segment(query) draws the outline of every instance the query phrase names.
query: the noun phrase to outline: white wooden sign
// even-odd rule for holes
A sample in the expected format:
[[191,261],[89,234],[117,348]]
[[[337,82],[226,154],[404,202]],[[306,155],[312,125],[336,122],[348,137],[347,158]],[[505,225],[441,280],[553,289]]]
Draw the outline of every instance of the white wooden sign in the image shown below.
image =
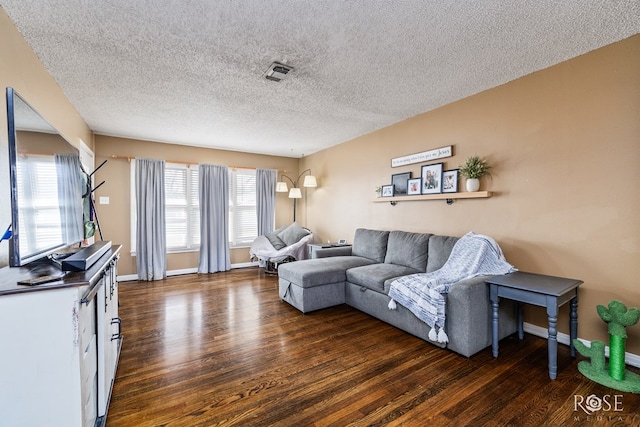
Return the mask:
[[452,146],[449,146],[414,154],[409,155],[392,159],[391,164],[392,167],[397,167],[417,163],[443,158],[450,157],[452,156]]

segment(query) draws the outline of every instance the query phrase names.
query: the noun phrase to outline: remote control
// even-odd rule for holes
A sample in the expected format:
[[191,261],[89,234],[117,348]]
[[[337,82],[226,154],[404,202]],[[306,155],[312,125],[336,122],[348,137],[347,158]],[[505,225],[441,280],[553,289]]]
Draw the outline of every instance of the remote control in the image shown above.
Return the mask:
[[32,286],[50,282],[61,280],[64,276],[65,275],[45,275],[47,276],[42,276],[34,278],[18,281],[18,284]]

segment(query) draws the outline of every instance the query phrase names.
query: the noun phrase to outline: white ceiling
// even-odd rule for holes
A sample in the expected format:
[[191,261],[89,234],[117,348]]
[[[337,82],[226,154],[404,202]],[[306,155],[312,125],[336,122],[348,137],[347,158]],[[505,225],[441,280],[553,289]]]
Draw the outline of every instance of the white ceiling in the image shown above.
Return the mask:
[[[619,40],[640,33],[640,1],[634,0],[193,0],[0,0],[1,4],[71,102],[96,134],[295,157],[309,154],[504,83]],[[274,60],[296,68],[287,80],[275,84],[262,76]]]

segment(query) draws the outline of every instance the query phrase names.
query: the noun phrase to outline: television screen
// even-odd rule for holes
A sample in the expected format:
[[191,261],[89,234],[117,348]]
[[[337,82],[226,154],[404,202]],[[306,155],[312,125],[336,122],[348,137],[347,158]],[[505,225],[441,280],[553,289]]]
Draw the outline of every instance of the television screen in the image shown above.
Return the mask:
[[10,241],[9,262],[11,266],[20,266],[44,257],[63,248],[82,241],[83,235],[82,201],[84,176],[80,164],[79,151],[67,141],[26,102],[11,88],[7,88],[7,110],[11,195],[12,237]]

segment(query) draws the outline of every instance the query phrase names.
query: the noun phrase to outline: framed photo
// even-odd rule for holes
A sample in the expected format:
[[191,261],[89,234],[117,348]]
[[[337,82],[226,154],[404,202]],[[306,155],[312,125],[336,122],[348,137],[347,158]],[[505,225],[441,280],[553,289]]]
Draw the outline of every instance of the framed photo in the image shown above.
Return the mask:
[[394,195],[394,185],[383,185],[382,188],[382,192],[381,196],[384,197],[393,197]]
[[438,164],[423,165],[421,170],[422,188],[422,194],[436,194],[442,192],[442,179],[443,163],[436,163]]
[[394,196],[398,196],[407,195],[408,181],[411,177],[411,172],[404,172],[406,173],[393,174],[391,182],[394,186]]
[[408,180],[408,185],[407,194],[410,195],[417,195],[421,194],[421,190],[422,178],[414,178]]
[[442,175],[442,179],[443,183],[442,192],[445,193],[453,193],[458,192],[458,169],[444,171]]

